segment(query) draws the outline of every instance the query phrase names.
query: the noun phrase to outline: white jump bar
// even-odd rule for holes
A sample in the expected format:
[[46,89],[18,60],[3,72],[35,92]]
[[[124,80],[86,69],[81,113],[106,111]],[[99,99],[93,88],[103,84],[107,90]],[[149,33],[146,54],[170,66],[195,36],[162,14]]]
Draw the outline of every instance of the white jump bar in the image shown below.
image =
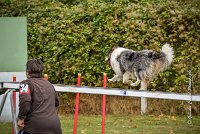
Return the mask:
[[[146,91],[134,90],[130,90],[114,88],[110,88],[92,87],[87,87],[83,86],[81,87],[64,85],[62,84],[54,84],[55,90],[58,92],[64,92],[79,93],[96,94],[114,95],[119,96],[127,96],[138,97],[151,98],[166,99],[179,100],[190,101],[190,100],[192,96],[192,101],[200,101],[200,94],[198,94],[190,96],[189,94],[171,93],[162,92],[156,91]],[[8,83],[3,83],[3,88],[11,88],[18,89],[19,87],[19,83],[13,83],[6,82]]]

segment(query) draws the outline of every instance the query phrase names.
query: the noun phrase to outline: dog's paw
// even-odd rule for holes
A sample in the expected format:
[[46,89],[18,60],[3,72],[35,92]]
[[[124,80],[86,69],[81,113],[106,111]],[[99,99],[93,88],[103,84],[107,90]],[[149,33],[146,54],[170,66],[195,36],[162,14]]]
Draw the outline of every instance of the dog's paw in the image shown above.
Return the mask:
[[138,90],[148,90],[145,88],[141,88]]
[[138,85],[139,84],[133,83],[131,83],[130,86],[134,87]]
[[113,80],[112,79],[108,79],[109,82],[113,82]]
[[128,81],[123,81],[124,84],[131,84],[133,82],[130,80],[126,80]]

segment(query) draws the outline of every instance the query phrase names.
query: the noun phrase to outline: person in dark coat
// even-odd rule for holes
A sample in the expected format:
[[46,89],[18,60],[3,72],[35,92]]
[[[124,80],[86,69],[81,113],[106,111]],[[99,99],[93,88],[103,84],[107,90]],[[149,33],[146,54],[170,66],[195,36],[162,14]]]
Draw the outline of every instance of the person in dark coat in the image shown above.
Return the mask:
[[59,102],[58,97],[55,90],[53,86],[49,81],[42,78],[42,73],[44,69],[44,67],[42,61],[38,59],[32,59],[27,62],[26,67],[26,73],[27,79],[21,82],[19,88],[19,111],[17,124],[23,134],[62,134],[62,131],[60,121],[58,116],[57,113],[56,107],[60,106],[59,105]]

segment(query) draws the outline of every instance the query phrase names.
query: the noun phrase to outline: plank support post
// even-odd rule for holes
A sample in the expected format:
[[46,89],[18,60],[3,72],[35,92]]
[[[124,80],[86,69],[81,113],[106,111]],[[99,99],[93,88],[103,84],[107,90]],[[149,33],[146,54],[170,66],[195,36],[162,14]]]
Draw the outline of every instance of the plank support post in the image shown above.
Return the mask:
[[147,111],[147,98],[141,97],[141,115],[145,115]]

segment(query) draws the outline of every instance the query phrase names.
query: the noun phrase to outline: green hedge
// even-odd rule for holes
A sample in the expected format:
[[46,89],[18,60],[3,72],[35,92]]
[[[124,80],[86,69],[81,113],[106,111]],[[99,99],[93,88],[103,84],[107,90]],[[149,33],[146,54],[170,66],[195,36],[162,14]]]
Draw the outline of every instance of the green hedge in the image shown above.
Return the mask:
[[[72,1],[62,0],[43,0],[39,1],[35,0],[25,0],[8,2],[4,1],[0,3],[1,8],[0,12],[0,16],[27,16],[28,24],[28,54],[29,58],[41,58],[45,63],[46,68],[45,73],[49,73],[49,80],[53,83],[64,83],[70,85],[76,84],[77,73],[82,73],[82,85],[93,86],[102,86],[102,76],[105,71],[109,78],[113,76],[113,72],[111,68],[105,61],[105,57],[109,49],[113,46],[121,46],[135,50],[152,49],[158,52],[166,41],[175,49],[175,57],[172,66],[166,71],[160,74],[156,80],[150,84],[150,90],[155,90],[173,92],[187,92],[188,84],[188,70],[192,68],[193,74],[193,93],[199,92],[200,84],[199,77],[200,79],[200,49],[199,45],[200,37],[200,8],[199,10],[200,2],[197,0],[190,1],[184,0],[135,0],[94,0],[96,1],[88,0],[81,1],[79,0]],[[108,87],[115,87],[136,89],[120,83],[108,83]]]

